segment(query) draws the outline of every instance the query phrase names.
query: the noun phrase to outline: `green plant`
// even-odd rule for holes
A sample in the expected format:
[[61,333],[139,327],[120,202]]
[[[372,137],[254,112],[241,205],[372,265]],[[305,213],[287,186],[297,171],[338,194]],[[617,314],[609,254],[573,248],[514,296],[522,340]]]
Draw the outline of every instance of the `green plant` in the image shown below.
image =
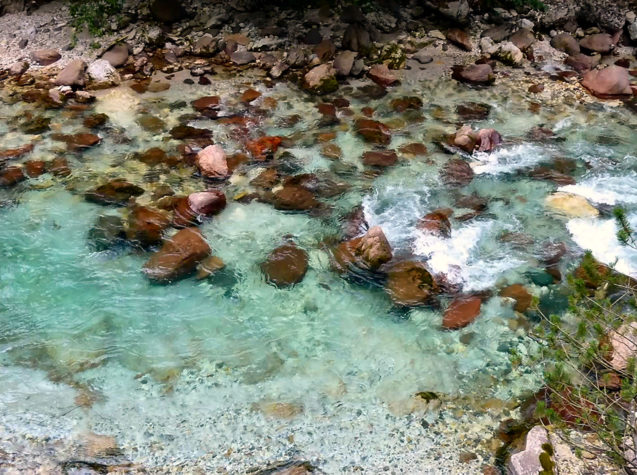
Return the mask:
[[[543,321],[532,334],[542,350],[534,357],[544,365],[545,388],[542,399],[536,406],[536,417],[559,428],[561,433],[572,445],[589,452],[603,453],[629,471],[637,471],[637,427],[635,420],[637,389],[637,367],[635,363],[637,352],[637,331],[632,331],[632,325],[637,325],[637,286],[634,280],[596,261],[589,252],[567,282],[571,291],[569,311],[564,315],[541,316]],[[630,227],[623,210],[615,210],[615,216],[619,230],[618,237],[620,242],[636,250],[634,232]],[[590,445],[570,437],[573,429],[595,433],[602,446]],[[623,358],[617,358],[621,349]]]
[[100,36],[104,34],[107,20],[111,17],[120,13],[123,6],[123,0],[94,0],[90,1],[82,0],[71,0],[70,5],[70,12],[72,19],[72,24],[76,31],[80,31],[86,28],[91,35]]

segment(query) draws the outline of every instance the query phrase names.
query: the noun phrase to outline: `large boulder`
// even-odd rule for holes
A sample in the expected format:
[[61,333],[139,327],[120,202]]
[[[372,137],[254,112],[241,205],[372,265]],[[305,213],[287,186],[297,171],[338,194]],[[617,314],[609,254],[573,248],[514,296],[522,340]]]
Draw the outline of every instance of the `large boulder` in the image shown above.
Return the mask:
[[87,73],[91,81],[101,86],[112,86],[120,83],[120,75],[107,59],[98,59],[90,64],[87,70]]
[[348,26],[344,34],[342,44],[343,49],[366,53],[368,51],[371,45],[371,40],[369,32],[364,26],[359,23],[353,23]]
[[47,66],[56,62],[62,57],[58,50],[54,49],[40,49],[32,52],[30,56],[32,60],[42,66]]
[[438,284],[422,262],[412,261],[403,261],[393,265],[387,272],[386,290],[393,302],[398,305],[408,307],[419,306],[431,304],[434,298],[439,292]]
[[562,33],[555,36],[551,39],[551,46],[556,49],[565,52],[570,55],[575,55],[580,53],[580,45],[574,37],[568,33]]
[[108,61],[110,65],[116,68],[123,66],[127,62],[129,55],[129,50],[128,45],[122,43],[118,43],[113,46],[102,55],[102,59]]
[[617,66],[610,66],[601,70],[592,70],[585,74],[582,80],[582,85],[594,95],[600,97],[628,96],[633,94],[630,83],[630,77],[627,69]]
[[482,302],[481,298],[477,296],[465,296],[461,297],[458,297],[453,300],[444,312],[442,326],[446,329],[460,329],[470,324],[479,316]]
[[369,119],[358,119],[355,123],[355,129],[358,135],[360,135],[367,142],[379,145],[388,145],[391,140],[391,133],[389,128],[380,122]]
[[460,48],[466,51],[472,51],[473,47],[470,35],[466,30],[458,28],[452,28],[447,31],[446,36],[447,40],[454,44]]
[[155,0],[151,3],[150,10],[153,16],[159,21],[167,23],[172,23],[180,20],[185,17],[186,13],[180,1],[178,0]]
[[207,146],[197,154],[196,160],[196,164],[202,175],[209,178],[222,179],[227,178],[229,171],[225,153],[221,146],[216,144]]
[[307,252],[292,243],[287,243],[273,250],[268,256],[265,262],[262,263],[260,267],[268,282],[278,287],[287,287],[298,283],[302,281],[307,271],[309,258]]
[[452,69],[452,78],[465,83],[480,85],[487,85],[493,83],[495,80],[495,76],[491,67],[489,64],[470,64],[472,65],[460,66],[454,66]]
[[333,65],[337,76],[348,76],[353,68],[354,62],[358,52],[352,51],[343,51],[338,53],[334,60]]
[[337,246],[333,251],[334,262],[336,269],[343,273],[349,271],[354,267],[366,270],[376,270],[383,264],[390,261],[392,257],[392,249],[383,232],[381,226],[376,226],[369,229],[369,231],[364,235],[342,243]]
[[208,244],[198,230],[194,228],[186,228],[176,233],[173,237],[166,241],[160,250],[152,255],[143,268],[144,274],[152,281],[160,283],[168,283],[181,279],[190,275],[196,270],[197,264],[210,255],[211,250]]
[[531,29],[521,28],[512,34],[508,39],[509,41],[522,51],[526,50],[529,47],[534,43],[535,43],[536,39]]
[[59,86],[83,86],[85,82],[84,72],[86,68],[86,64],[82,59],[77,59],[70,62],[57,76],[54,83]]
[[314,94],[321,95],[333,92],[339,87],[335,77],[336,71],[331,65],[326,63],[317,66],[313,68],[305,74],[303,82],[303,87],[310,92]]
[[595,52],[603,54],[607,54],[614,48],[615,42],[612,36],[606,33],[599,33],[597,34],[589,35],[580,40],[579,44],[581,48],[588,51]]
[[170,220],[165,214],[155,209],[143,206],[136,206],[130,213],[128,219],[128,225],[126,233],[129,240],[139,244],[144,247],[152,246],[162,242],[163,234],[164,230],[170,226]]

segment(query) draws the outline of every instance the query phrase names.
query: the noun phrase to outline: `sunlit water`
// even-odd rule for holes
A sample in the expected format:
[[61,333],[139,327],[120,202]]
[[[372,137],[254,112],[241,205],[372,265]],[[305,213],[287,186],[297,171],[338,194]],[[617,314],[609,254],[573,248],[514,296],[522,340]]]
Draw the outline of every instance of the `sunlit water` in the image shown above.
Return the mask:
[[[490,290],[521,282],[540,298],[549,290],[534,284],[532,277],[544,269],[539,257],[548,243],[564,241],[570,250],[560,266],[566,272],[585,248],[629,275],[637,276],[637,257],[617,243],[611,206],[623,205],[637,226],[636,117],[623,107],[562,101],[552,97],[528,97],[523,86],[505,85],[477,92],[449,83],[401,85],[383,99],[352,98],[352,111],[368,105],[377,109],[375,118],[389,122],[402,116],[389,108],[390,99],[415,94],[425,102],[421,113],[407,113],[390,146],[422,141],[430,151],[426,157],[406,158],[374,179],[366,175],[359,155],[370,147],[348,130],[336,127],[342,158],[336,162],[322,157],[313,136],[319,131],[315,99],[281,83],[271,89],[255,86],[279,103],[255,128],[269,134],[298,135],[293,152],[301,171],[329,171],[352,187],[340,197],[323,199],[333,209],[318,216],[280,212],[263,203],[242,204],[231,201],[223,213],[200,227],[213,250],[228,265],[221,275],[207,282],[189,279],[167,286],[151,285],[139,271],[149,254],[129,247],[103,252],[92,251],[86,236],[99,214],[119,214],[121,210],[87,203],[81,193],[108,178],[125,177],[150,191],[138,200],[145,204],[157,183],[169,183],[179,194],[200,190],[206,186],[187,169],[153,174],[129,154],[159,145],[172,153],[177,145],[167,133],[151,134],[141,128],[135,118],[145,112],[163,118],[169,131],[181,115],[193,112],[188,102],[203,95],[220,94],[228,111],[246,108],[237,102],[250,80],[217,79],[212,86],[189,86],[174,82],[170,91],[140,96],[125,87],[101,94],[94,110],[110,115],[110,127],[99,132],[104,142],[81,155],[69,154],[46,133],[30,158],[68,157],[74,174],[65,180],[46,175],[1,192],[0,239],[0,447],[13,454],[33,450],[24,437],[45,440],[49,451],[75,450],[88,432],[114,436],[124,458],[155,470],[195,466],[234,472],[290,459],[309,460],[330,473],[360,469],[373,472],[386,468],[408,473],[428,469],[449,474],[476,470],[489,456],[480,443],[489,438],[503,413],[485,411],[479,402],[422,412],[412,406],[414,393],[432,390],[448,400],[511,400],[537,388],[537,368],[511,368],[510,350],[526,353],[532,345],[509,303],[494,295],[483,303],[481,316],[467,328],[452,333],[441,329],[442,309],[397,310],[381,288],[346,281],[331,270],[324,242],[339,236],[342,216],[361,203],[369,225],[381,225],[397,255],[413,254],[466,292]],[[452,133],[460,123],[454,107],[469,100],[493,104],[489,118],[473,126],[497,128],[506,139],[500,150],[471,157],[476,176],[471,184],[459,190],[448,189],[439,178],[440,167],[450,158],[433,142],[443,133]],[[283,291],[265,283],[258,264],[289,235],[310,254],[310,270],[301,284]],[[417,230],[418,219],[431,210],[454,206],[456,197],[475,193],[489,199],[489,207],[480,217],[464,222],[453,220],[450,238],[425,235]],[[547,211],[544,198],[558,189],[586,197],[603,211],[599,218],[568,219]],[[564,187],[529,178],[526,172],[557,157],[575,159],[577,184]],[[6,99],[0,106],[0,149],[21,145],[33,138],[16,131],[16,119],[32,106]],[[242,150],[230,126],[202,119],[191,124],[212,129],[216,140],[230,153]],[[80,131],[83,116],[48,110],[54,131]],[[228,197],[249,189],[248,181],[260,171],[253,168],[224,186]],[[541,124],[555,130],[560,140],[533,142],[526,135],[532,127]],[[534,242],[520,247],[497,239],[505,233],[525,233]],[[456,465],[460,451],[477,451],[480,459],[468,465]],[[281,118],[299,113],[301,121],[291,128]],[[528,112],[531,101],[544,103],[538,114]],[[284,415],[270,409],[274,403],[284,403]],[[77,394],[90,397],[92,404],[78,404]],[[339,93],[354,98],[355,87]]]

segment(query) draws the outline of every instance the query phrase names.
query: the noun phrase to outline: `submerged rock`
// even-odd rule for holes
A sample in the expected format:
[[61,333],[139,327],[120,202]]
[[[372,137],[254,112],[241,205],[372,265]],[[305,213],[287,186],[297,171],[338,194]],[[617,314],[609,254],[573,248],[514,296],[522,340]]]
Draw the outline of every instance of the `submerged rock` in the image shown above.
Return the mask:
[[165,214],[157,210],[143,206],[137,206],[130,213],[128,219],[128,226],[126,234],[128,239],[137,243],[144,247],[155,245],[162,242],[163,233],[170,225],[170,220]]
[[441,177],[444,183],[450,186],[464,186],[469,184],[473,180],[474,174],[473,170],[467,162],[461,159],[452,159],[444,165],[441,171]]
[[292,243],[287,243],[273,250],[268,256],[265,262],[262,263],[260,267],[268,282],[278,287],[287,287],[298,283],[302,281],[307,271],[309,257],[306,251],[298,247]]
[[362,157],[363,163],[368,166],[382,167],[386,167],[394,165],[397,161],[397,154],[392,150],[386,150],[378,151],[377,150],[364,152]]
[[92,190],[86,192],[85,199],[90,202],[105,205],[125,206],[132,197],[136,197],[141,195],[144,193],[144,189],[125,180],[121,179],[115,179]]
[[501,297],[510,298],[516,302],[514,307],[515,311],[523,313],[529,308],[532,302],[532,296],[524,286],[520,284],[513,284],[501,290],[499,294]]
[[416,261],[403,261],[394,265],[388,270],[387,275],[386,290],[393,302],[398,305],[409,307],[427,305],[431,304],[435,296],[439,292],[439,288],[435,280],[426,267],[424,263]]
[[391,140],[391,133],[389,128],[380,122],[369,119],[358,119],[355,123],[355,129],[358,135],[360,135],[367,142],[382,145],[388,145]]
[[597,34],[589,35],[580,40],[579,45],[582,49],[603,54],[609,53],[614,47],[615,43],[612,36],[606,33],[599,33]]
[[199,230],[192,228],[186,228],[176,233],[173,237],[166,241],[160,250],[152,255],[148,261],[144,264],[143,273],[152,281],[160,283],[169,283],[187,277],[195,272],[197,265],[210,254],[211,250],[208,244],[203,237]]
[[463,297],[459,297],[453,300],[445,311],[442,324],[443,328],[450,329],[460,329],[470,324],[479,316],[482,302],[482,298],[475,296],[465,296]]
[[123,242],[126,236],[123,219],[119,216],[111,215],[103,215],[98,217],[97,221],[89,231],[87,239],[90,246],[97,251],[102,251],[110,249],[118,245]]
[[245,147],[255,161],[264,161],[272,157],[282,143],[282,138],[278,136],[266,136],[248,142]]
[[453,144],[468,153],[472,153],[476,150],[482,152],[490,152],[502,143],[502,136],[494,129],[481,129],[476,132],[469,126],[465,125],[457,131],[453,140]]
[[27,179],[22,168],[17,166],[10,166],[0,170],[0,187],[10,187],[14,186],[23,181]]

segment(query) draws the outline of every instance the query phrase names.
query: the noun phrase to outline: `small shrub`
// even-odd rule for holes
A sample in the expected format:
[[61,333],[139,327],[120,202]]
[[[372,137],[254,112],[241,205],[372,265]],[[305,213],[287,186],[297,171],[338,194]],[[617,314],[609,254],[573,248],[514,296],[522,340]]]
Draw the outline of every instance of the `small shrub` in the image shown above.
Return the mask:
[[123,6],[123,0],[94,0],[90,1],[82,0],[71,0],[70,7],[70,13],[72,17],[72,24],[76,31],[80,31],[86,28],[91,35],[100,36],[105,33],[105,27],[109,18],[120,13]]

